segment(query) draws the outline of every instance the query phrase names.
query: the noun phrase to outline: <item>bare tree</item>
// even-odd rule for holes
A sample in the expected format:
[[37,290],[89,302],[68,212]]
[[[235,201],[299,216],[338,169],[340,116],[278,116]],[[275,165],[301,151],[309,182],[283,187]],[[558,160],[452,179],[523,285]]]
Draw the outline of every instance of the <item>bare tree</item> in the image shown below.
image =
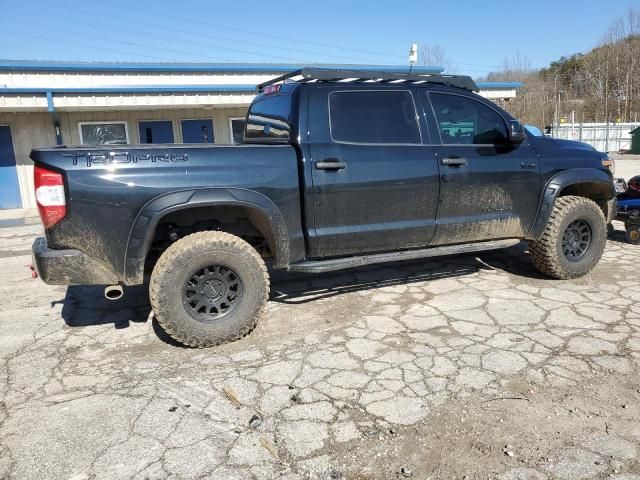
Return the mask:
[[536,71],[532,68],[530,59],[525,55],[518,51],[511,58],[505,57],[502,63],[502,67],[500,72],[492,72],[488,74],[487,79],[491,81],[525,81]]
[[418,64],[425,66],[430,66],[441,67],[445,69],[445,71],[451,71],[451,63],[447,56],[445,49],[439,45],[435,44],[433,45],[424,45],[419,48],[418,57]]

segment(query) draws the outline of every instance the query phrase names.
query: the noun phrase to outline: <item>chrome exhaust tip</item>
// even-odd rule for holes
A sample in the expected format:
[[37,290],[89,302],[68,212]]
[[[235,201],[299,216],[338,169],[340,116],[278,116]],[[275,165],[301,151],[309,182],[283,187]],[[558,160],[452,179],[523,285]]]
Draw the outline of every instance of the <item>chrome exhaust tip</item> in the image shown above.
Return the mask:
[[107,286],[104,291],[104,295],[106,299],[111,300],[119,300],[123,295],[123,290],[122,286],[118,285],[110,285],[112,286]]

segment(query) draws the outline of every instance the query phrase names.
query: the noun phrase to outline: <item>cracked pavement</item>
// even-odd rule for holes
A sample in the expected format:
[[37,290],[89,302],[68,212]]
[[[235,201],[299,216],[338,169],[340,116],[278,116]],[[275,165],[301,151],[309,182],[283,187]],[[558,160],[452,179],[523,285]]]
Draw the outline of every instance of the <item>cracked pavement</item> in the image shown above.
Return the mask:
[[0,478],[22,479],[159,478],[261,479],[343,478],[357,480],[397,478],[401,469],[412,478],[530,480],[599,479],[640,480],[640,283],[637,247],[624,243],[622,230],[609,240],[602,263],[587,277],[570,281],[553,281],[539,276],[528,260],[525,244],[492,253],[384,265],[316,276],[273,273],[271,300],[256,330],[242,341],[207,350],[184,349],[167,338],[152,319],[145,287],[129,288],[120,302],[105,301],[100,287],[52,287],[29,278],[29,244],[40,229],[39,225],[0,228]]

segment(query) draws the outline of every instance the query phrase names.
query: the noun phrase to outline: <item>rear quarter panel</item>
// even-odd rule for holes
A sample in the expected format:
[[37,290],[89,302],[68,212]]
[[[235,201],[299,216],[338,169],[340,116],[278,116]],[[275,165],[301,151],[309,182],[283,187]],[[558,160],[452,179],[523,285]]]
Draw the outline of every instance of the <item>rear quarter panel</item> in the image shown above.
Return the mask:
[[[142,208],[156,197],[176,191],[215,187],[248,189],[268,197],[280,210],[287,226],[289,240],[297,245],[302,237],[302,228],[300,224],[300,204],[296,153],[293,147],[286,145],[187,146],[176,145],[156,145],[148,147],[135,146],[35,149],[31,155],[35,165],[43,165],[64,174],[67,199],[67,217],[46,232],[48,243],[53,248],[71,248],[79,250],[101,262],[119,275],[123,274],[125,253],[132,225]],[[292,249],[291,256],[300,254],[296,249]]]

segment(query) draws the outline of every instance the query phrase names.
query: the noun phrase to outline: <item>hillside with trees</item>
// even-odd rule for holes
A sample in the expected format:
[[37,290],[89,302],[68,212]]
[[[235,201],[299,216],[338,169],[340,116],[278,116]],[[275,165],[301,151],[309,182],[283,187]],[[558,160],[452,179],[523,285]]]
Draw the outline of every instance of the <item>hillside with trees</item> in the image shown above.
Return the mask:
[[505,106],[510,112],[527,123],[543,127],[560,121],[593,122],[632,122],[640,120],[640,9],[630,9],[625,16],[617,19],[611,24],[598,46],[585,54],[579,53],[562,58],[539,70],[533,69],[526,57],[519,54],[505,61],[502,71],[490,73],[483,81],[521,81],[523,85],[516,98],[509,101]]

